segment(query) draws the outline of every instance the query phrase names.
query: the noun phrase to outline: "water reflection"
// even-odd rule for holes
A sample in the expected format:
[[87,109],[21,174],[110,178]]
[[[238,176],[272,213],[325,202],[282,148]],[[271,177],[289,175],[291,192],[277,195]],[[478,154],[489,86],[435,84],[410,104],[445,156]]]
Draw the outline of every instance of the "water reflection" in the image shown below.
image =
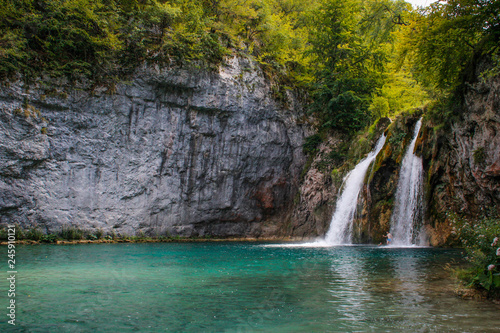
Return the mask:
[[387,249],[393,255],[389,256],[393,273],[391,277],[393,282],[392,291],[394,302],[393,306],[398,313],[400,317],[404,318],[404,326],[416,328],[424,326],[423,322],[420,318],[427,318],[430,316],[429,312],[430,304],[424,293],[427,275],[427,269],[426,265],[415,251],[423,251],[420,249]]
[[[488,324],[467,320],[471,312],[477,318],[477,309],[472,309],[475,305],[461,301],[453,295],[452,284],[443,268],[444,263],[432,259],[435,249],[417,248],[399,249],[395,248],[359,247],[345,247],[329,249],[328,285],[327,286],[330,297],[326,301],[329,305],[330,320],[336,325],[332,331],[351,331],[378,332],[382,330],[422,332],[453,331],[464,324],[467,329],[458,331],[477,331],[480,326],[482,331],[489,331]],[[494,319],[487,315],[489,311],[478,316],[489,322]],[[478,304],[485,309],[488,305]],[[498,317],[494,322],[499,322]]]
[[338,255],[331,259],[330,271],[332,279],[329,285],[329,291],[332,297],[330,301],[333,311],[337,312],[335,317],[341,319],[343,327],[352,328],[358,326],[360,322],[366,321],[367,308],[373,303],[372,298],[366,287],[368,277],[366,273],[367,271],[364,267],[366,260],[362,257],[355,255]]

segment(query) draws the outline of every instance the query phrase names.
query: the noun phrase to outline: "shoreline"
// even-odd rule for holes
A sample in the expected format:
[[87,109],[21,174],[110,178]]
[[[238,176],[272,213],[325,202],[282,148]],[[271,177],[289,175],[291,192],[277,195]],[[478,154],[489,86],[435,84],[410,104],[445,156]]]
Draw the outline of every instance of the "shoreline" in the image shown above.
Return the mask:
[[[307,241],[310,239],[289,237],[281,238],[269,238],[265,237],[261,238],[236,237],[224,238],[153,238],[145,237],[147,238],[128,238],[106,239],[89,240],[85,239],[71,240],[56,240],[52,242],[32,240],[16,240],[16,245],[40,245],[44,244],[53,245],[65,245],[88,244],[107,244],[130,243],[173,243],[204,242],[290,242]],[[8,241],[1,241],[0,245],[8,245]]]

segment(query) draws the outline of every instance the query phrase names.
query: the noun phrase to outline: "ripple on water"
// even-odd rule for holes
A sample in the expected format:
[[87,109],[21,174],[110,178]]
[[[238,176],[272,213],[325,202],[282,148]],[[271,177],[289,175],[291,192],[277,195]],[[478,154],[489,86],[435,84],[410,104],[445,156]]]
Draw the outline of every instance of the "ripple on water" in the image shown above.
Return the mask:
[[[460,259],[459,251],[428,248],[400,248],[369,246],[355,246],[319,247],[290,244],[229,243],[127,244],[56,246],[20,246],[18,253],[19,266],[17,328],[26,331],[88,331],[111,332],[145,331],[150,332],[204,332],[247,331],[306,332],[327,331],[332,332],[365,331],[494,332],[500,327],[499,308],[487,302],[463,301],[452,294],[453,285],[443,267]],[[10,329],[2,317],[0,327]],[[7,283],[1,280],[0,287],[5,288]]]

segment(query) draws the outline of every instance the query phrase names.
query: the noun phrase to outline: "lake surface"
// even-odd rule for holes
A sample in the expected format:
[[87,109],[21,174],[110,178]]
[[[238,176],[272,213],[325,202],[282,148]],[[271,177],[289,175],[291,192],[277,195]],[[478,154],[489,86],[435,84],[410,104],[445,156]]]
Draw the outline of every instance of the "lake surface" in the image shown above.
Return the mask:
[[[17,246],[16,316],[17,322],[15,331],[7,324],[5,313],[0,316],[0,332],[27,332],[497,332],[500,325],[500,308],[488,302],[462,300],[453,294],[453,283],[447,279],[446,265],[455,263],[461,259],[460,251],[428,248],[396,248],[361,246],[321,248],[285,247],[254,243],[181,243],[54,245]],[[1,308],[6,309],[8,300],[6,292],[1,291]],[[8,290],[6,279],[1,279],[1,290]],[[5,277],[7,270],[5,259],[2,267]]]

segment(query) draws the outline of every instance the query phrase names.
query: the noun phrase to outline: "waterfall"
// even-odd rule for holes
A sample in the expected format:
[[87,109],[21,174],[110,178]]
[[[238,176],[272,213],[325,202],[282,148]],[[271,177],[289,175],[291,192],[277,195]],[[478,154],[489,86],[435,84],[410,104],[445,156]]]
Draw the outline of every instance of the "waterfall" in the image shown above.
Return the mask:
[[414,150],[422,121],[421,119],[416,123],[413,135],[413,139],[408,148],[403,159],[398,182],[396,193],[395,205],[391,219],[391,227],[390,231],[393,238],[392,245],[404,246],[415,245],[424,245],[425,239],[425,232],[418,232],[422,221],[422,206],[423,202],[422,198],[423,188],[423,169],[422,158],[415,155]]
[[342,193],[336,204],[336,209],[332,217],[329,230],[327,233],[323,242],[329,245],[349,244],[352,240],[352,227],[357,207],[358,195],[363,185],[366,174],[370,165],[374,160],[384,145],[386,137],[383,135],[377,142],[376,146],[364,159],[359,162],[353,170],[348,173],[344,180]]

